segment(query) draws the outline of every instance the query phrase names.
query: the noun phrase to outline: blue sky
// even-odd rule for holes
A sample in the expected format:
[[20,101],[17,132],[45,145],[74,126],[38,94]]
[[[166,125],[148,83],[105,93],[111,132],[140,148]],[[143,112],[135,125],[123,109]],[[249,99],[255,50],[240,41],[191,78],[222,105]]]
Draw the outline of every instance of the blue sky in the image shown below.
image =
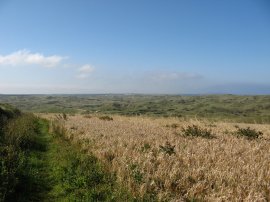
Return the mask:
[[266,0],[168,0],[72,0],[0,0],[0,93],[149,93],[166,93],[170,94],[193,93],[223,93],[246,94],[270,94],[270,2]]

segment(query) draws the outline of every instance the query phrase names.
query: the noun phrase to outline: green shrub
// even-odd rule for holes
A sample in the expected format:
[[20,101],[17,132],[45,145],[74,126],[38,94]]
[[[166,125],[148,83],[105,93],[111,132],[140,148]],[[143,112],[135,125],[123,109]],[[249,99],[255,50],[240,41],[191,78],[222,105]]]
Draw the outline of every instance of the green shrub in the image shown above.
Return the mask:
[[260,131],[256,131],[255,129],[251,129],[250,127],[244,128],[235,127],[237,128],[237,131],[234,133],[239,137],[244,137],[248,139],[256,139],[263,135],[264,134]]
[[186,136],[197,137],[208,138],[212,138],[214,137],[211,130],[200,128],[199,126],[193,125],[191,126],[187,126],[186,128],[182,128],[183,135]]

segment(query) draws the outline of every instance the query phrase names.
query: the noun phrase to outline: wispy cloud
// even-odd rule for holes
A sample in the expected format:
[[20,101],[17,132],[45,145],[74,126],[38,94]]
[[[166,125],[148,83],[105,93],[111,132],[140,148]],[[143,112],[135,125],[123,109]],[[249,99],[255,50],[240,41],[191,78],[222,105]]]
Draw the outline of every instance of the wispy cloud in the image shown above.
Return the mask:
[[178,72],[153,72],[155,73],[151,73],[150,76],[151,79],[157,81],[165,81],[182,80],[188,80],[199,79],[203,78],[203,76],[199,74],[194,73]]
[[63,60],[67,58],[65,57],[56,55],[46,56],[40,53],[33,53],[27,50],[20,50],[7,55],[0,55],[0,65],[9,65],[13,66],[30,65],[39,65],[45,67],[53,67],[58,65]]
[[95,69],[92,65],[88,64],[86,64],[84,65],[78,69],[78,73],[76,77],[79,79],[84,79],[88,78],[93,71],[95,71]]

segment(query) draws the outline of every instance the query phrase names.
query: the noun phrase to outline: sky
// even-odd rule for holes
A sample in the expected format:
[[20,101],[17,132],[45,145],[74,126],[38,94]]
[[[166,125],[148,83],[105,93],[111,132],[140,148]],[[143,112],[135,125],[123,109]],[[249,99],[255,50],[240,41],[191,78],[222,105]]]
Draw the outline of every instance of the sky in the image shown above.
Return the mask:
[[270,0],[264,0],[127,0],[8,0],[0,0],[0,94],[40,94],[127,93],[172,94],[270,94]]

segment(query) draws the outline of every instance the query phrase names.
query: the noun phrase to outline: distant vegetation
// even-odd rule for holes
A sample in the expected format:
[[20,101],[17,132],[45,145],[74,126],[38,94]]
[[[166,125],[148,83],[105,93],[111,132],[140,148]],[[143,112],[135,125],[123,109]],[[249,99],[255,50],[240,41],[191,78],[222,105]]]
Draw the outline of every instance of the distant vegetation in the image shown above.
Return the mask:
[[198,95],[194,96],[160,95],[51,95],[0,95],[0,102],[8,103],[12,104],[22,110],[33,112],[71,113],[77,113],[88,114],[95,113],[116,114],[132,116],[141,115],[160,117],[203,118],[214,120],[223,120],[239,122],[260,123],[270,123],[270,95],[260,96],[248,96],[226,95],[208,95],[202,96]]

